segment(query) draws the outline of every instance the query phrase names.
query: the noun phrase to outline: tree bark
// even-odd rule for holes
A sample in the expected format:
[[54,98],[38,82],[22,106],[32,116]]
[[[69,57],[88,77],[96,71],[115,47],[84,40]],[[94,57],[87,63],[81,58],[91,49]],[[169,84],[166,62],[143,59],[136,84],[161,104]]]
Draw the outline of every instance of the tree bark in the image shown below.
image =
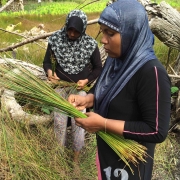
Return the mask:
[[145,7],[148,13],[149,17],[149,23],[152,31],[157,38],[167,46],[173,48],[174,48],[180,51],[180,14],[177,10],[173,8],[168,4],[164,2],[162,2],[158,5],[152,5],[152,8],[149,8]]

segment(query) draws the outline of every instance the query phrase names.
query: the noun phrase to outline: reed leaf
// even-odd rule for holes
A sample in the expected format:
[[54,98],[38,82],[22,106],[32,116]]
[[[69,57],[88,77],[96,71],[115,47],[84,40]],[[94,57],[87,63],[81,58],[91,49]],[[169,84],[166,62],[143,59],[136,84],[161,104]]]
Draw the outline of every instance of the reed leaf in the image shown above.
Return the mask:
[[[76,117],[84,118],[88,117],[83,113],[79,111],[73,106],[64,98],[57,94],[53,88],[47,83],[43,81],[34,75],[32,73],[22,66],[13,64],[8,61],[6,65],[0,66],[0,86],[14,91],[19,94],[23,97],[24,101],[40,107],[46,107],[52,110],[58,109],[60,112],[65,114],[71,117]],[[140,144],[135,141],[126,139],[122,136],[119,136],[111,133],[100,131],[96,133],[105,141],[124,162],[130,169],[132,173],[134,173],[129,163],[133,163],[136,167],[139,161],[146,162],[145,158],[148,156],[146,147]]]

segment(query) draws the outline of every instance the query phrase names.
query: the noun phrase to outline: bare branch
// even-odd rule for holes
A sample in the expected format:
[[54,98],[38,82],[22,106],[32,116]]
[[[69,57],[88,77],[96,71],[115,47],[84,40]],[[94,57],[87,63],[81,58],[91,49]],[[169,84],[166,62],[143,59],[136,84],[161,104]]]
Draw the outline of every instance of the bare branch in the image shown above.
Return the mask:
[[[21,34],[9,31],[6,30],[2,28],[0,28],[0,30],[4,31],[5,32],[6,32],[20,36],[25,38],[27,39],[29,38]],[[39,44],[40,43],[35,42],[34,43],[43,48],[45,48]],[[0,50],[0,52],[1,52],[1,51]]]
[[[26,44],[34,42],[40,39],[44,39],[48,37],[54,33],[56,31],[52,31],[54,32],[45,33],[42,35],[36,36],[32,38],[28,38],[25,40],[21,42],[14,45],[12,45],[2,49],[0,49],[0,52],[13,51],[13,49],[17,48],[18,47],[22,46]],[[92,20],[88,21],[88,23],[86,24],[90,25],[96,23],[97,23],[98,19],[96,19]],[[11,32],[8,31],[1,28],[0,29],[1,30],[2,30],[6,32],[22,36],[23,38],[24,36],[17,33]]]
[[49,32],[51,33],[46,33],[42,35],[37,36],[32,38],[27,39],[21,42],[14,45],[12,45],[6,48],[0,49],[0,52],[11,51],[16,48],[22,46],[26,44],[31,43],[40,39],[44,39],[48,37],[54,33],[55,32]]
[[101,1],[99,0],[95,0],[86,4],[79,9],[81,9],[85,7],[90,4],[94,3],[98,1]]
[[174,70],[171,66],[172,65],[168,65],[173,73],[174,73],[175,76],[177,76],[176,72]]
[[8,1],[5,5],[0,8],[0,12],[1,12],[5,9],[13,2],[15,1],[13,0],[9,0],[11,1]]
[[176,75],[168,74],[170,78],[171,77],[176,78],[180,78],[180,76]]

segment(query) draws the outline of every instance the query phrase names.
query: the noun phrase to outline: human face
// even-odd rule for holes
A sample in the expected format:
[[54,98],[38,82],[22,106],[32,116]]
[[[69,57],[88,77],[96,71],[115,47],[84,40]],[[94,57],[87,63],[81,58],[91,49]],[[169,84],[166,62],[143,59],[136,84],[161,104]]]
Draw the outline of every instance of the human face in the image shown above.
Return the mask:
[[74,28],[69,28],[67,31],[68,38],[71,40],[76,40],[79,36],[80,38],[80,33]]
[[100,28],[102,32],[102,34],[101,43],[104,44],[104,48],[106,52],[107,53],[109,54],[107,55],[113,58],[119,58],[121,54],[121,38],[120,33],[119,33],[116,31],[112,29],[105,25],[101,24],[100,27]]

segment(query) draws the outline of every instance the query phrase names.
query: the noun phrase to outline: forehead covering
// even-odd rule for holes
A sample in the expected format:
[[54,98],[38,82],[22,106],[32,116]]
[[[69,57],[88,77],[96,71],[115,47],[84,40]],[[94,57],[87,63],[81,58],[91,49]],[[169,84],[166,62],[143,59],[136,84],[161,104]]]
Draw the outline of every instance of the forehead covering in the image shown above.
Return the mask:
[[81,32],[84,33],[86,29],[87,25],[87,17],[85,13],[83,11],[79,10],[75,10],[71,11],[68,15],[66,19],[65,26],[66,29],[67,27],[66,31],[69,27],[69,22],[72,26],[72,23],[75,29],[78,28],[77,30],[80,31],[78,30],[79,28],[77,24],[76,25],[77,21],[80,26],[80,21],[82,21],[82,23],[83,23]]
[[83,31],[83,23],[82,19],[76,16],[74,16],[70,18],[69,19],[67,26],[67,30],[69,30],[69,28],[73,28],[77,30],[81,35]]
[[[51,48],[51,49],[55,55],[57,61],[63,70],[69,74],[77,74],[81,72],[88,63],[90,63],[90,58],[92,54],[97,46],[97,42],[91,37],[85,33],[85,32],[87,25],[87,17],[83,11],[79,10],[72,10],[68,15],[65,22],[65,26],[61,29],[50,36],[48,42]],[[69,40],[67,36],[67,30],[69,26],[66,26],[70,23],[71,26],[80,27],[74,23],[80,20],[83,24],[83,28],[82,25],[80,31],[82,32],[80,37],[79,37],[74,41]]]
[[141,44],[145,42],[144,41],[141,37],[145,38],[144,37],[144,35],[147,34],[147,39],[149,42],[149,36],[151,36],[150,39],[149,45],[151,46],[152,45],[153,35],[149,27],[148,23],[148,18],[145,10],[143,6],[136,0],[117,0],[119,1],[113,3],[106,8],[105,9],[100,16],[99,20],[97,21],[101,24],[103,24],[116,31],[120,33],[121,37],[122,47],[121,46],[122,55],[123,55],[128,52],[131,48],[135,47],[135,43]]

